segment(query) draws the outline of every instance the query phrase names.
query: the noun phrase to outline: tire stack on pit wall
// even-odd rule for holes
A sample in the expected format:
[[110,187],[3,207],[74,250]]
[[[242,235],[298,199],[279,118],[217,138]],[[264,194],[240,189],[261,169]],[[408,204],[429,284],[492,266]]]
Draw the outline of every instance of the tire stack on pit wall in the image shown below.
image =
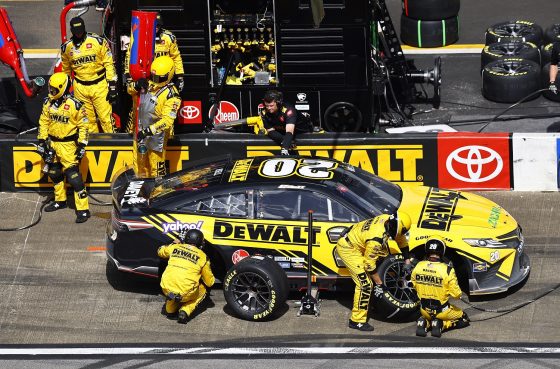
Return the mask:
[[460,8],[460,0],[402,0],[403,12],[401,18],[401,41],[405,44],[412,46],[421,48],[438,47],[446,46],[457,42],[459,38],[459,26],[458,15]]
[[542,44],[543,36],[542,27],[531,22],[518,20],[498,23],[488,28],[485,37],[485,46],[481,55],[482,81],[482,93],[485,98],[492,101],[506,103],[514,103],[523,99],[530,100],[538,97],[540,93],[536,93],[541,87],[541,55],[540,48]]
[[[547,28],[544,35],[544,41],[542,49],[542,62],[543,68],[542,67],[541,77],[543,89],[549,85],[549,77],[550,65],[552,50],[554,43],[560,43],[560,23],[556,23]],[[560,102],[560,94],[555,94],[549,91],[545,91],[543,94],[546,98],[555,101]],[[556,79],[556,85],[560,87],[560,72]]]

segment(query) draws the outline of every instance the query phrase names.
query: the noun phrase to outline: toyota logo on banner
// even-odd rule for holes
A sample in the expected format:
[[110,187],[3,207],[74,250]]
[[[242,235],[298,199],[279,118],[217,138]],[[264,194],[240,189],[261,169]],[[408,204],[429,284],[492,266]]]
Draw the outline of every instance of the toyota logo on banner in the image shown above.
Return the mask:
[[200,114],[200,109],[194,106],[185,106],[181,108],[180,113],[181,116],[186,119],[193,119],[197,118]]
[[182,101],[178,116],[178,124],[202,124],[202,106],[201,101]]
[[[496,151],[484,146],[474,145],[470,145],[459,148],[455,150],[447,157],[446,164],[447,171],[455,178],[461,181],[473,183],[479,183],[488,181],[497,177],[501,172],[504,166],[502,158]],[[483,169],[490,167],[490,169],[483,172]],[[463,175],[458,172],[465,173],[469,176]]]

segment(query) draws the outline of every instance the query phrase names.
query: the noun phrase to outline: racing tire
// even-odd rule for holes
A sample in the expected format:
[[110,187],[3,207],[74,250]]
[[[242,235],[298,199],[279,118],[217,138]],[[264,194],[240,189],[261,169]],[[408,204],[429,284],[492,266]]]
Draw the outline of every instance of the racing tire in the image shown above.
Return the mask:
[[228,305],[236,316],[242,319],[250,321],[263,321],[273,319],[284,304],[288,296],[289,288],[287,276],[284,270],[275,261],[268,257],[256,256],[252,256],[241,260],[230,269],[225,276],[223,288],[224,292],[224,296]]
[[410,276],[403,271],[404,259],[400,253],[395,255],[390,255],[382,261],[382,263],[377,267],[377,271],[384,285],[384,293],[379,296],[374,296],[374,312],[381,318],[389,320],[406,321],[416,319],[419,313],[419,300],[410,280]]
[[420,48],[440,47],[449,45],[457,42],[459,38],[458,17],[454,16],[446,19],[431,21],[417,20],[402,14],[401,19],[401,38],[402,42],[408,45]]
[[[541,77],[542,82],[542,86],[547,86],[549,85],[549,81],[550,63],[548,63],[542,68]],[[552,101],[560,102],[560,94],[555,94],[548,90],[543,92],[543,96],[548,99]],[[560,72],[557,76],[556,81],[556,86],[560,86]]]
[[542,47],[541,58],[543,67],[544,66],[547,64],[551,62],[552,51],[554,44],[555,43],[550,43],[545,45]]
[[460,6],[460,0],[403,0],[402,2],[403,14],[410,18],[423,20],[427,21],[432,20],[437,21],[457,16],[459,14]]
[[506,59],[495,61],[490,63],[483,68],[482,75],[482,93],[485,98],[491,101],[506,103],[515,103],[525,98],[531,94],[534,94],[526,99],[528,101],[536,98],[540,95],[534,92],[539,90],[541,86],[540,73],[540,66],[535,62],[518,58],[506,58]]
[[507,58],[520,58],[533,61],[539,64],[541,63],[540,49],[535,44],[527,42],[497,42],[484,47],[481,54],[481,69],[485,67],[489,63],[496,60],[501,60]]
[[354,104],[347,102],[335,102],[326,109],[324,115],[324,126],[326,131],[333,132],[359,132],[362,127],[362,114],[358,108]]
[[560,23],[556,23],[547,28],[546,29],[544,35],[544,43],[547,44],[555,42],[560,42]]
[[487,29],[485,37],[485,44],[488,45],[498,42],[513,42],[515,41],[530,42],[539,46],[542,44],[543,31],[541,27],[533,22],[517,20],[518,21],[509,21],[496,24]]

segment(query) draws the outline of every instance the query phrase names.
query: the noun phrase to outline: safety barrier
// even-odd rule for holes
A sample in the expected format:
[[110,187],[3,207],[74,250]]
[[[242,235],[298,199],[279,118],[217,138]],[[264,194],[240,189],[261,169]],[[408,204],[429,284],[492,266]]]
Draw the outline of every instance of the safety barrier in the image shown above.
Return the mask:
[[[300,155],[333,158],[346,162],[399,184],[419,184],[454,189],[477,190],[500,190],[557,191],[559,186],[558,167],[560,160],[560,134],[440,132],[375,135],[360,133],[341,133],[308,134],[298,137],[296,153]],[[169,171],[181,170],[188,160],[206,159],[211,156],[229,154],[235,157],[271,156],[280,154],[280,148],[267,137],[248,134],[222,133],[179,135],[169,141],[167,155]],[[22,135],[16,143],[13,135],[0,136],[0,191],[49,191],[52,184],[41,171],[41,158],[29,142],[36,142],[35,136]],[[132,140],[128,134],[98,134],[91,137],[87,153],[80,166],[86,184],[92,192],[107,192],[114,174],[122,167],[132,163]]]

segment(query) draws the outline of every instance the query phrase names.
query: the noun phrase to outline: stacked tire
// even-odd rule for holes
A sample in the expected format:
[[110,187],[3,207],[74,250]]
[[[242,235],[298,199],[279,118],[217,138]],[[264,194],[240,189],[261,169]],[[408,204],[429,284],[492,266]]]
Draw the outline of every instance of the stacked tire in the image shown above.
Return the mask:
[[[542,63],[543,67],[541,73],[542,87],[545,88],[549,85],[550,80],[549,78],[551,55],[552,57],[552,50],[555,43],[560,43],[560,23],[555,24],[547,28],[544,34],[544,41],[542,49]],[[560,94],[555,94],[550,91],[544,91],[543,96],[550,100],[560,102]],[[560,87],[560,72],[556,78],[556,85]]]
[[449,45],[458,41],[459,37],[459,26],[458,15],[460,8],[460,0],[402,0],[402,4],[403,12],[401,18],[401,41],[405,44],[412,46],[421,48],[440,47]]
[[541,80],[541,52],[540,47],[543,40],[543,32],[541,27],[529,21],[518,20],[498,23],[488,28],[485,37],[486,45],[481,54],[482,82],[482,93],[485,98],[492,101],[506,103],[514,103],[522,100],[527,101],[538,97],[542,85]]

